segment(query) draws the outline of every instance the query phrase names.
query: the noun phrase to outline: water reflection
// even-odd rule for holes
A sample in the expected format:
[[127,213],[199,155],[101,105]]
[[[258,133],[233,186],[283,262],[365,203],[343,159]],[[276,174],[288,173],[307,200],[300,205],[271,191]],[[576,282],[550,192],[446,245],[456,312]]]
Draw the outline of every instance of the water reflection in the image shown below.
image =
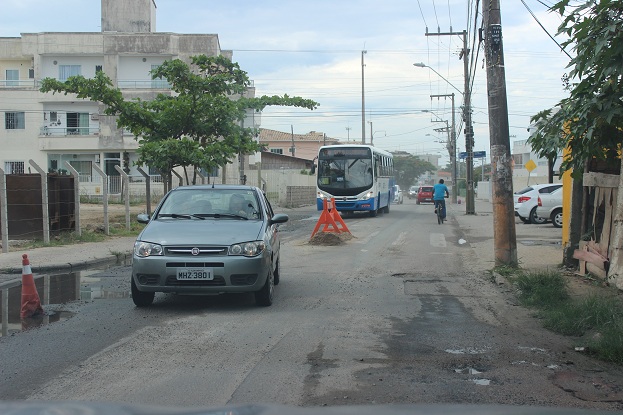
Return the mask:
[[[101,299],[125,299],[130,297],[130,292],[125,289],[107,287],[111,280],[104,278],[99,278],[93,275],[101,273],[102,269],[96,270],[85,270],[69,273],[58,274],[46,276],[35,276],[35,284],[44,309],[44,314],[20,320],[21,298],[21,286],[17,282],[15,286],[3,289],[7,292],[0,297],[0,317],[2,317],[2,335],[9,335],[51,323],[66,320],[72,317],[75,313],[62,309],[63,305],[77,300],[86,301]],[[2,304],[6,299],[6,305]]]

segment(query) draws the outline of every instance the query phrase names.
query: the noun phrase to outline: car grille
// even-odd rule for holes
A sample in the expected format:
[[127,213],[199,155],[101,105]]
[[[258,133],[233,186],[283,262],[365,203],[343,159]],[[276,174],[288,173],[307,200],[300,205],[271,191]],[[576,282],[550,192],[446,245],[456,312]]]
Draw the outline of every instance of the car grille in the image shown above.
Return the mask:
[[182,267],[197,268],[207,267],[210,268],[223,268],[225,263],[213,262],[198,262],[194,261],[192,262],[167,262],[165,267],[176,268],[184,268]]
[[[226,256],[228,251],[228,247],[224,246],[169,246],[165,248],[166,255],[171,256],[191,256],[195,257],[206,256]],[[199,250],[199,254],[193,256],[192,252],[195,248]]]
[[177,280],[176,275],[169,275],[166,279],[165,285],[168,286],[191,287],[194,286],[226,286],[225,280],[223,276],[215,275],[213,280]]

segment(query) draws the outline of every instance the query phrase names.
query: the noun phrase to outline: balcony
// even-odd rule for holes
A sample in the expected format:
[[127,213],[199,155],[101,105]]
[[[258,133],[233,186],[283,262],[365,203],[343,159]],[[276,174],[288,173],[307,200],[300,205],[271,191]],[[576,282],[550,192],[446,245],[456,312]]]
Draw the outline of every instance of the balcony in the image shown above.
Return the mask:
[[156,79],[158,80],[118,80],[117,85],[119,89],[170,89],[171,85],[166,80],[162,80]]
[[38,81],[34,79],[21,79],[19,80],[0,80],[0,88],[31,88],[38,87]]
[[99,135],[99,127],[52,127],[44,126],[40,128],[40,136],[57,136],[61,137],[74,136],[92,136]]

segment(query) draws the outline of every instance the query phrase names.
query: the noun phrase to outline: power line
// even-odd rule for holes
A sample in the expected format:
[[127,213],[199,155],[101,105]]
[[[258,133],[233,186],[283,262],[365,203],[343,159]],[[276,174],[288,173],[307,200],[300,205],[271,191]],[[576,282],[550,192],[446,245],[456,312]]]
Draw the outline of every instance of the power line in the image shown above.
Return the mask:
[[536,16],[525,2],[524,0],[521,0],[522,3],[542,29],[550,38],[560,49],[563,52],[570,58],[568,59],[574,59],[569,54],[554,38],[541,23]]

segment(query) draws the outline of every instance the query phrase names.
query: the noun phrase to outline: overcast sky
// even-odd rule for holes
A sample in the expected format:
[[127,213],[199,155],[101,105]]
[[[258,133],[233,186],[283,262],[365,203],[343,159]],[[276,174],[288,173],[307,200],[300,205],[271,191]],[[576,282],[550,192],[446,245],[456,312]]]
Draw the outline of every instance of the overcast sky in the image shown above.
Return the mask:
[[[458,131],[464,81],[463,64],[458,55],[463,43],[460,36],[426,36],[427,26],[429,33],[467,30],[473,32],[474,2],[462,0],[317,0],[313,2],[276,0],[227,2],[203,0],[156,0],[157,10],[156,29],[161,32],[218,34],[221,48],[234,51],[234,59],[256,84],[256,95],[290,94],[317,100],[321,106],[315,111],[275,108],[263,111],[261,127],[290,132],[291,125],[296,133],[318,131],[342,140],[361,141],[362,74],[361,59],[365,49],[365,77],[366,141],[370,139],[371,127],[375,145],[388,150],[404,150],[414,154],[439,153],[448,161],[444,142],[446,135],[433,130],[446,125],[432,120],[452,120],[450,99],[431,99],[430,95],[455,94]],[[552,107],[565,95],[560,79],[569,60],[540,27],[520,1],[503,2],[501,6],[511,142],[526,139],[530,116],[541,110]],[[26,32],[47,32],[100,31],[100,0],[65,0],[61,3],[41,0],[2,0],[4,13],[0,13],[0,36],[17,36]],[[486,80],[482,49],[478,53],[472,97],[476,150],[485,150],[489,156],[489,137]],[[539,0],[525,1],[552,36],[562,19],[548,12]],[[458,151],[465,151],[463,133],[458,134]],[[445,80],[428,68],[413,67],[416,62],[422,62],[441,74]]]

